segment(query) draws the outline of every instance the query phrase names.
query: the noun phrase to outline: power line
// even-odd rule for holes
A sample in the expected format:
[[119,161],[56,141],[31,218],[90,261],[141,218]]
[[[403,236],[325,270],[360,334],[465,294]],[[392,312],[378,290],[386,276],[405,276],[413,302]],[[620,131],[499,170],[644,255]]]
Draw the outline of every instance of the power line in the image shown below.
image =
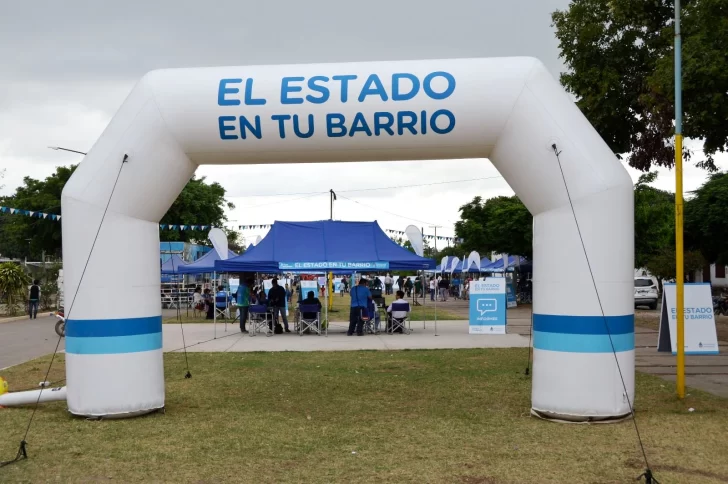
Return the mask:
[[349,198],[342,195],[340,197],[347,200],[357,204],[361,205],[370,209],[384,212],[394,216],[400,218],[417,222],[429,225],[433,223],[409,217],[394,213],[381,208],[371,206],[355,200]]
[[366,188],[362,189],[342,190],[338,190],[339,192],[350,193],[354,192],[371,191],[384,190],[417,187],[439,185],[445,184],[460,183],[478,181],[486,180],[491,179],[502,178],[502,175],[496,175],[498,176],[485,177],[468,179],[437,182],[419,184],[405,185],[394,186],[386,187]]
[[[358,189],[333,189],[338,193],[349,193],[369,191],[390,190],[396,189],[409,188],[438,185],[479,181],[502,178],[501,174],[495,176],[474,178],[468,179],[455,180],[436,182],[423,183],[419,184],[402,185],[382,187],[374,187]],[[315,192],[304,192],[280,193],[261,195],[247,195],[239,198],[256,197],[294,196],[301,195],[316,195],[329,193],[329,191],[317,191]]]
[[[319,195],[327,194],[330,192],[326,191],[327,192],[316,192],[310,193],[306,196],[301,197],[292,199],[283,200],[267,203],[249,206],[245,206],[237,207],[235,208],[244,208],[246,209],[272,205],[301,200],[305,199],[312,198]],[[291,194],[278,194],[276,195],[268,195],[271,196],[286,196]]]

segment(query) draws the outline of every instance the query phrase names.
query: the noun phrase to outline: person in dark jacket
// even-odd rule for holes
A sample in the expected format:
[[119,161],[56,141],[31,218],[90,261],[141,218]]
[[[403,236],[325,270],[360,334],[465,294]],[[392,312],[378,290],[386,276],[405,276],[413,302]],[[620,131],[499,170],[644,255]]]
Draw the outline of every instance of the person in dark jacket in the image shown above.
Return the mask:
[[[318,312],[321,312],[322,305],[319,299],[315,297],[314,291],[308,291],[307,297],[300,302],[301,305],[311,306],[315,306],[318,308]],[[316,313],[303,313],[302,316],[305,319],[312,319],[316,317]]]
[[285,332],[290,333],[288,321],[286,313],[286,301],[287,297],[285,289],[278,285],[278,278],[272,278],[272,287],[268,292],[268,307],[271,308],[274,322],[278,322],[278,314],[280,313],[284,326]]
[[34,280],[32,285],[29,290],[29,302],[28,306],[30,319],[37,319],[37,315],[41,293],[39,280]]

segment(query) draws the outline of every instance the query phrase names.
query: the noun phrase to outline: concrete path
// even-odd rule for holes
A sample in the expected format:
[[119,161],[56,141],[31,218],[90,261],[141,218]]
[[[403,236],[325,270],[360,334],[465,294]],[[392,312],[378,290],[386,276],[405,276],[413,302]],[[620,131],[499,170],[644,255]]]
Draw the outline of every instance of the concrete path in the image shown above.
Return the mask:
[[[249,337],[240,333],[237,326],[228,325],[228,333],[224,332],[224,324],[218,323],[216,336],[212,324],[184,324],[185,336],[188,351],[202,352],[215,351],[247,352],[252,351],[340,351],[361,349],[380,350],[457,348],[524,347],[529,346],[531,322],[530,306],[522,306],[508,311],[508,335],[468,335],[467,321],[439,321],[437,337],[434,331],[434,321],[428,321],[424,330],[421,322],[413,322],[414,331],[411,335],[391,334],[346,337],[346,323],[333,323],[328,337],[310,335],[300,336],[293,334]],[[44,313],[36,320],[25,319],[3,322],[0,326],[0,369],[52,353],[58,340],[54,330],[56,319]],[[720,356],[687,356],[686,361],[686,382],[688,386],[728,398],[728,343],[720,342]],[[636,331],[636,368],[640,371],[659,376],[670,381],[675,381],[676,359],[669,353],[656,352],[657,331],[637,326]],[[164,351],[180,351],[183,346],[180,324],[164,324]],[[451,312],[467,315],[467,301],[449,301],[437,305]],[[60,341],[60,350],[64,350],[64,341]],[[639,311],[643,316],[648,312]]]
[[[422,322],[412,322],[412,334],[392,334],[367,335],[360,337],[346,335],[347,327],[344,323],[332,323],[328,336],[288,334],[275,335],[268,337],[263,334],[259,334],[253,337],[241,333],[238,326],[229,324],[227,334],[223,324],[218,323],[216,333],[212,324],[183,324],[184,336],[188,352],[243,352],[266,351],[324,351],[428,349],[481,348],[495,348],[528,347],[529,337],[516,334],[494,335],[468,335],[468,321],[438,321],[436,334],[434,322],[428,322],[425,329]],[[164,324],[164,352],[183,351],[182,330],[178,324]]]
[[[686,386],[706,391],[722,397],[728,398],[728,342],[719,342],[720,355],[686,356],[685,362]],[[676,357],[668,352],[657,352],[658,331],[650,329],[637,327],[635,337],[636,354],[635,359],[636,370],[659,376],[666,380],[674,382],[676,378]]]
[[[58,342],[58,337],[55,332],[56,318],[44,313],[38,315],[38,319],[32,320],[25,318],[0,324],[0,369],[15,365],[52,353]],[[59,349],[64,350],[64,341],[61,341]]]

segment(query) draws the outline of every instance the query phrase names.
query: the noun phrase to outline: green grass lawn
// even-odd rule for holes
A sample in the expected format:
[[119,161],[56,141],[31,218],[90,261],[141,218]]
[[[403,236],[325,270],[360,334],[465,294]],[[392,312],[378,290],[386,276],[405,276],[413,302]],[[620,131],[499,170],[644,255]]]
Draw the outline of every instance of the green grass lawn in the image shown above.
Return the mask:
[[[468,318],[461,314],[443,309],[442,304],[436,308],[428,300],[426,306],[411,306],[412,311],[411,318],[414,321],[421,321],[425,319],[428,321],[433,321],[436,315],[438,320],[463,320]],[[345,294],[343,297],[337,294],[333,298],[333,310],[330,314],[330,320],[333,322],[348,322],[350,305],[351,301],[349,294]],[[211,323],[211,320],[206,320],[204,316],[195,318],[191,309],[188,317],[186,308],[180,311],[182,323]],[[172,317],[165,317],[163,323],[178,323],[176,316]],[[386,300],[388,304],[394,300],[392,296],[388,296]],[[296,296],[294,296],[292,307],[295,307],[296,301]],[[325,300],[321,299],[322,304],[325,304]]]
[[[523,375],[526,352],[520,349],[379,352],[253,353],[189,353],[192,379],[184,380],[184,357],[180,354],[165,354],[167,412],[127,420],[89,421],[68,415],[64,403],[42,404],[28,438],[29,460],[0,469],[0,482],[76,481],[257,482],[326,482],[561,483],[565,482],[616,483],[631,482],[643,469],[632,422],[607,425],[569,425],[546,422],[530,417],[530,380]],[[715,483],[728,481],[728,401],[693,390],[683,403],[675,400],[673,385],[655,377],[638,374],[638,421],[652,467],[661,483]],[[32,409],[0,409],[0,461],[13,457]],[[31,386],[42,380],[48,357],[3,371],[13,390]],[[51,373],[50,380],[63,378],[63,355]]]

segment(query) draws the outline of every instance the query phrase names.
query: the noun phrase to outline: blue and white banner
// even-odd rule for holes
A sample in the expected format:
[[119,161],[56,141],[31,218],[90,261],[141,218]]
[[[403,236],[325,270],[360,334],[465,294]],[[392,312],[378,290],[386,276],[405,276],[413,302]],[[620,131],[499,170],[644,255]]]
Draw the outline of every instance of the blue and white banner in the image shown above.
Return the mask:
[[300,294],[301,299],[306,299],[309,291],[314,293],[314,297],[318,297],[318,285],[317,281],[310,281],[302,280],[300,282],[301,296]]
[[515,290],[515,286],[514,282],[512,278],[508,278],[506,285],[507,308],[512,308],[517,307],[517,300]]
[[[709,283],[685,283],[684,288],[684,350],[686,355],[702,355],[719,354],[719,350],[715,323],[710,285]],[[673,354],[677,354],[677,322],[676,299],[676,284],[663,284],[663,292],[662,307],[658,337],[658,351],[672,351]]]
[[317,270],[342,269],[358,271],[367,270],[384,270],[389,269],[389,262],[376,261],[368,262],[354,262],[332,261],[325,261],[323,262],[279,262],[279,269],[284,270],[298,271],[303,270]]
[[506,309],[507,305],[506,296],[506,280],[503,278],[487,278],[484,280],[470,282],[470,296],[469,329],[469,334],[506,334]]

